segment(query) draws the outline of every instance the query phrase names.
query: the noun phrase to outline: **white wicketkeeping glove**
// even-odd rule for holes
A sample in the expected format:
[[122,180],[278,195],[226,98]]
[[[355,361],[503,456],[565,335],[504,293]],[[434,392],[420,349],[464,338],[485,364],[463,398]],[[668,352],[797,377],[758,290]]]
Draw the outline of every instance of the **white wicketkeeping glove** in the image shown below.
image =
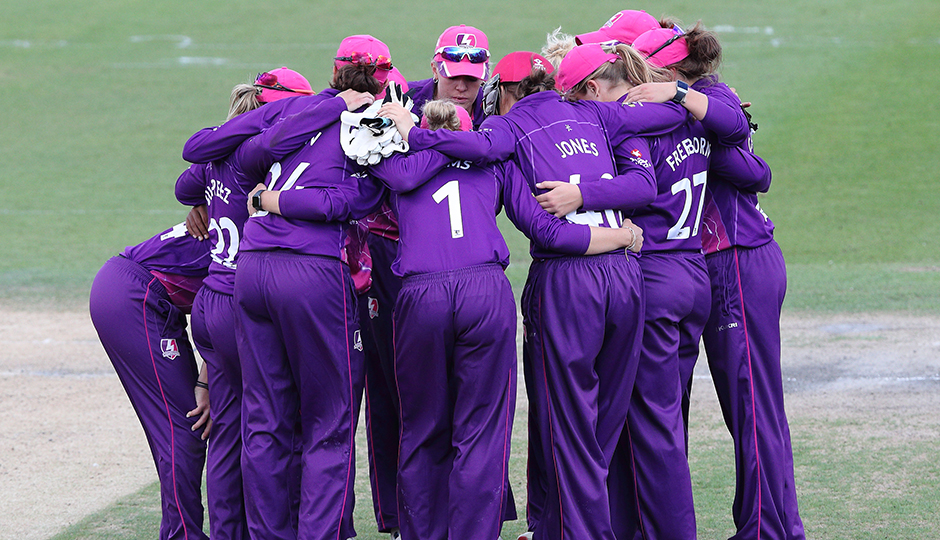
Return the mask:
[[[402,139],[394,123],[389,119],[377,116],[378,111],[384,103],[397,103],[410,110],[413,105],[411,98],[403,93],[399,85],[392,81],[388,85],[384,100],[374,103],[361,113],[352,113],[345,110],[341,115],[340,143],[345,153],[350,159],[355,159],[360,165],[377,164],[383,157],[387,157],[395,152],[408,152],[408,143]],[[418,118],[412,112],[412,116],[417,124]]]

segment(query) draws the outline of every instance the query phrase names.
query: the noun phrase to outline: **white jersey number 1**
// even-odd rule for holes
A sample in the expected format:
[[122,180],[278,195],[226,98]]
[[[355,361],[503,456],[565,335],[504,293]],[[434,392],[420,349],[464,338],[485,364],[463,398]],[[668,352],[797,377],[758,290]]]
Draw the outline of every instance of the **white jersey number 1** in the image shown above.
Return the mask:
[[462,238],[464,234],[462,223],[462,215],[460,205],[459,185],[457,180],[453,180],[448,182],[436,191],[432,195],[434,201],[439,204],[445,199],[447,199],[452,238]]

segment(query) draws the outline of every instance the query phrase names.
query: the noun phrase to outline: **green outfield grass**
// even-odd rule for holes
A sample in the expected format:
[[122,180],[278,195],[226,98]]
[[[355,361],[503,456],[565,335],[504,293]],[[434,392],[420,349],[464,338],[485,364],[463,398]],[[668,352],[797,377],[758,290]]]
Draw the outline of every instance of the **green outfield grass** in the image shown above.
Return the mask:
[[[440,31],[450,24],[469,23],[487,31],[495,59],[510,51],[539,49],[547,32],[559,26],[572,33],[594,30],[618,9],[635,8],[695,21],[717,30],[724,47],[723,77],[747,101],[760,128],[755,137],[756,150],[774,170],[774,185],[761,204],[777,226],[776,235],[790,267],[786,309],[825,312],[897,311],[940,314],[940,153],[936,149],[940,134],[940,3],[930,0],[879,3],[860,0],[828,0],[754,3],[741,0],[671,1],[631,5],[614,2],[428,2],[373,5],[291,0],[176,3],[172,2],[37,0],[6,5],[0,23],[0,83],[4,90],[0,158],[4,204],[0,204],[0,302],[24,309],[83,309],[94,273],[111,256],[184,219],[185,211],[173,198],[173,183],[186,165],[179,156],[184,140],[197,129],[223,121],[231,87],[264,70],[285,65],[304,73],[318,90],[327,84],[331,58],[342,36],[370,32],[390,45],[395,63],[410,80],[429,77],[429,56]],[[940,538],[940,526],[911,519],[935,503],[937,488],[919,489],[938,473],[936,463],[918,458],[934,450],[917,444],[893,451],[864,449],[835,461],[830,438],[795,435],[803,516],[814,538]],[[702,538],[718,538],[733,531],[727,508],[732,482],[729,447],[719,419],[705,419],[691,445]],[[153,536],[158,518],[157,490],[152,486],[64,532],[56,538],[136,538]],[[908,463],[906,484],[915,488],[904,504],[853,491],[851,480],[868,460]],[[513,254],[509,277],[518,289],[524,279],[528,260],[525,240],[504,226]],[[368,490],[360,488],[357,521],[363,539],[377,538],[370,524]],[[523,439],[515,445],[514,486],[524,484]],[[507,525],[505,539],[522,530],[522,521]]]

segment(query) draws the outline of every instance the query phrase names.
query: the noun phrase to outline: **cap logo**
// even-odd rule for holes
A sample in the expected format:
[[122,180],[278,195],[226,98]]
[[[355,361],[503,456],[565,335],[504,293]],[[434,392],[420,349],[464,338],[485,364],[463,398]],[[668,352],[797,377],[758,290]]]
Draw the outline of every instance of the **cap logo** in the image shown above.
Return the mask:
[[623,16],[623,12],[619,12],[615,14],[604,24],[604,27],[610,28],[611,27]]
[[533,58],[532,68],[538,70],[545,71],[546,69],[541,59],[537,58]]
[[466,33],[468,34],[457,34],[456,39],[456,44],[461,47],[472,48],[476,47],[476,36],[473,34]]

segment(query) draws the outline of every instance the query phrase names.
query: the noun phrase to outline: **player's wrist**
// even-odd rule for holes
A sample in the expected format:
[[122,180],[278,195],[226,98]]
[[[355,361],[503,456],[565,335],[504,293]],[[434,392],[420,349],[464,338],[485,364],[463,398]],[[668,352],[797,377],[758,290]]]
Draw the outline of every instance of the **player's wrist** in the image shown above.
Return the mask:
[[689,92],[689,85],[683,81],[677,79],[676,84],[676,91],[675,95],[670,100],[679,104],[685,104],[688,92]]

